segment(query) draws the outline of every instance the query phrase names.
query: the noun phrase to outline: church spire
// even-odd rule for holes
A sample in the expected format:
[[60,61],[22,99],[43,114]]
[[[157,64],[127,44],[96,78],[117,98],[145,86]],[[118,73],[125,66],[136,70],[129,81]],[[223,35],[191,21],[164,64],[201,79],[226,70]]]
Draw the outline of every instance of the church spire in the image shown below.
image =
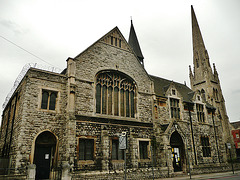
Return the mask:
[[202,50],[206,50],[202,36],[197,20],[193,7],[194,6],[191,6],[191,10],[192,22],[192,34],[193,46],[193,50],[197,50],[201,49]]
[[195,76],[198,80],[202,80],[200,79],[203,78],[205,73],[208,72],[207,75],[208,73],[211,77],[212,70],[209,62],[209,58],[208,53],[205,47],[203,39],[198,23],[193,7],[192,5],[191,7],[192,25],[192,33],[193,51],[193,55],[194,73],[194,78]]
[[137,56],[141,64],[143,65],[143,60],[144,58],[142,53],[141,50],[137,37],[132,21],[131,19],[131,24],[129,38],[128,42],[129,44],[130,45]]
[[198,91],[202,93],[202,97],[206,99],[203,99],[217,109],[215,117],[218,117],[222,123],[223,131],[223,139],[224,143],[229,143],[229,142],[233,143],[232,138],[230,131],[230,126],[229,121],[226,110],[225,103],[220,84],[220,82],[215,64],[213,66],[213,71],[209,62],[209,58],[207,50],[206,50],[202,36],[197,20],[193,7],[191,6],[192,26],[192,30],[193,52],[193,62],[194,66],[193,70],[193,76],[192,73],[191,68],[189,69],[191,86],[193,91],[197,92]]

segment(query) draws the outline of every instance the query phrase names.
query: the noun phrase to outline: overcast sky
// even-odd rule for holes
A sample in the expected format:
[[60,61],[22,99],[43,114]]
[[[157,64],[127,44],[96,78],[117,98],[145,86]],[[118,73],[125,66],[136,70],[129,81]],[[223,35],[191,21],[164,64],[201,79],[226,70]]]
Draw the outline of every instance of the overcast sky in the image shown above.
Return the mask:
[[[77,55],[116,26],[117,26],[128,41],[130,26],[130,17],[132,16],[133,22],[144,57],[145,68],[149,74],[184,83],[185,80],[190,88],[188,66],[193,64],[191,24],[191,10],[190,6],[193,5],[208,53],[209,53],[211,66],[215,62],[221,82],[222,88],[226,103],[228,115],[231,122],[240,120],[240,60],[239,56],[240,48],[240,0],[150,0],[146,1],[142,0],[123,0],[119,1],[109,0],[5,0],[0,0],[0,104],[3,104],[7,95],[11,89],[15,80],[26,63],[37,63],[46,66],[53,66],[62,69],[66,68],[66,59]],[[10,41],[36,56],[30,54],[9,42]],[[0,108],[0,114],[2,114],[2,108]]]

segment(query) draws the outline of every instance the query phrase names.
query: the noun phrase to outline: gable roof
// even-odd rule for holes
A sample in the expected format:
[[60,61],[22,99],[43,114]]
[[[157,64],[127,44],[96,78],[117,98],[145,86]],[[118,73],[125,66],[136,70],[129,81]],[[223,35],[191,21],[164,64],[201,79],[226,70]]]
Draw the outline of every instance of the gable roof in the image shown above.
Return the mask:
[[[76,56],[75,58],[78,58],[80,56],[90,48],[96,44],[96,43],[101,42],[107,44],[109,44],[110,46],[111,37],[114,34],[118,36],[117,38],[121,39],[121,43],[122,49],[126,50],[127,51],[132,52],[134,55],[135,53],[129,45],[124,37],[117,26],[110,31],[104,35],[99,39],[91,45],[86,49]],[[115,47],[117,46],[113,45],[111,46],[115,46]]]
[[157,96],[161,96],[165,97],[167,95],[165,94],[169,87],[171,83],[173,83],[177,90],[182,96],[184,101],[188,102],[192,102],[192,98],[194,94],[194,93],[190,88],[183,84],[172,81],[162,78],[151,75],[150,76],[154,83],[154,90]]

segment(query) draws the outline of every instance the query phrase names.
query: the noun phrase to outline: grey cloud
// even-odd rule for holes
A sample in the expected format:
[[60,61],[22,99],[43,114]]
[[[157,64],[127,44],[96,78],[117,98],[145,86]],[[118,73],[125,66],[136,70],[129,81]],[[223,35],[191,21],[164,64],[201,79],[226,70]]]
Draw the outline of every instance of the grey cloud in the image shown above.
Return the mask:
[[12,31],[17,34],[21,34],[26,32],[26,30],[24,29],[18,24],[12,21],[0,18],[0,25],[1,25]]

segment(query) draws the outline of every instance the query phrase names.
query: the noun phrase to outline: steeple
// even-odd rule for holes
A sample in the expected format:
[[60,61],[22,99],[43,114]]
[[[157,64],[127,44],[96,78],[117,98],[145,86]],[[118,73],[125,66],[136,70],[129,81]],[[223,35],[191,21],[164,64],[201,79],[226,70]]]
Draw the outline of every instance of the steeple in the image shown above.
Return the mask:
[[213,70],[210,65],[208,53],[204,44],[203,38],[198,24],[196,16],[194,11],[193,6],[191,6],[192,26],[192,31],[193,53],[193,74],[190,66],[189,69],[189,74],[192,90],[196,92],[201,92],[203,99],[216,108],[215,117],[218,117],[222,123],[223,131],[223,140],[225,143],[230,142],[233,144],[229,121],[226,110],[224,98],[223,96],[219,78],[218,77],[218,73],[215,64],[213,66]]
[[209,62],[209,58],[207,50],[206,50],[202,36],[197,20],[193,7],[192,5],[191,7],[192,25],[192,33],[193,51],[193,55],[194,73],[194,78],[196,83],[207,80],[204,78],[208,78],[211,79],[213,75],[212,74],[212,70]]
[[194,52],[196,50],[200,50],[200,49],[204,51],[205,51],[206,48],[205,47],[201,32],[198,24],[196,16],[194,11],[193,6],[191,6],[191,10],[192,22],[192,36],[193,44],[193,48]]
[[129,44],[130,45],[137,56],[139,60],[142,65],[144,64],[143,61],[144,58],[142,53],[141,50],[138,40],[133,24],[131,19],[131,24],[129,38],[128,42]]

